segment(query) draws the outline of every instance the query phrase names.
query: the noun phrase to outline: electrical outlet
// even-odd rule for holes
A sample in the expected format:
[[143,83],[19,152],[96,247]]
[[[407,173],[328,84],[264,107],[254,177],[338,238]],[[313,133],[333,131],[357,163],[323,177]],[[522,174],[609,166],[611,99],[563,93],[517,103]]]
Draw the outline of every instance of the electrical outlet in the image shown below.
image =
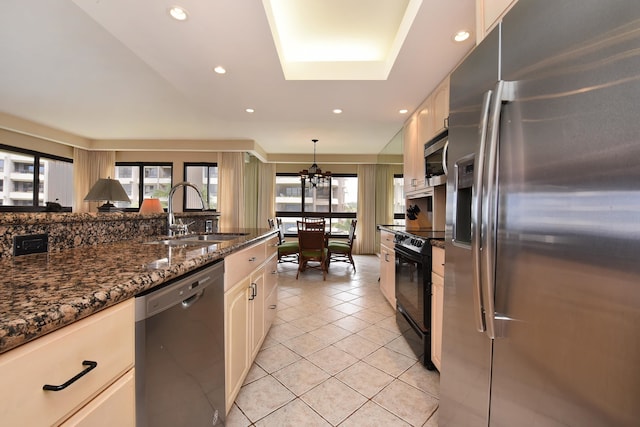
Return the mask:
[[13,237],[14,249],[13,254],[15,256],[38,253],[47,252],[48,250],[48,233],[43,234],[23,235],[15,236]]

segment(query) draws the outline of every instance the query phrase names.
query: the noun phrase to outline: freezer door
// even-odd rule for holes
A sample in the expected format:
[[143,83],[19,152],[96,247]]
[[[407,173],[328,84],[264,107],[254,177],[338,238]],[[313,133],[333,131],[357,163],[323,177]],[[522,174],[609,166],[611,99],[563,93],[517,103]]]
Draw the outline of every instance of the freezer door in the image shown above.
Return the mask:
[[552,2],[520,1],[504,19],[502,27],[502,71],[504,80],[512,82],[514,99],[503,105],[499,150],[499,205],[495,302],[498,337],[494,341],[490,426],[637,426],[640,419],[640,244],[640,30],[640,4],[637,0],[606,2],[599,0],[559,0]]
[[442,353],[439,422],[441,426],[484,426],[488,425],[491,357],[491,340],[478,329],[478,301],[473,277],[471,244],[474,237],[471,228],[471,207],[472,189],[467,175],[473,172],[473,160],[479,145],[479,132],[484,100],[487,92],[493,88],[498,77],[499,30],[494,30],[452,74],[451,80],[449,130],[449,142],[447,196],[447,224]]

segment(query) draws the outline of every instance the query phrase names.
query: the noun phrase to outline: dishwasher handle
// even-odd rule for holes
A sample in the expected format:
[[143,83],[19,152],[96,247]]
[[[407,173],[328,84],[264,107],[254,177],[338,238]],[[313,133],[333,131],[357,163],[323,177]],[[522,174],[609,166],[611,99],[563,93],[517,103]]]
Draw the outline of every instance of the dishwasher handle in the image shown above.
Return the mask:
[[204,294],[205,290],[204,289],[199,292],[182,301],[181,305],[183,309],[187,309],[189,308],[199,300]]

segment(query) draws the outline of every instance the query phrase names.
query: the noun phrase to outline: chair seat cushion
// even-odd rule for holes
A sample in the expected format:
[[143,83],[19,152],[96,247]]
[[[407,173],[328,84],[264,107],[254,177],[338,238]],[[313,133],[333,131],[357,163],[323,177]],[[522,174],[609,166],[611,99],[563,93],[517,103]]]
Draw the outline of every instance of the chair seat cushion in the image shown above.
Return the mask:
[[277,246],[280,248],[294,248],[297,250],[299,246],[298,243],[299,242],[290,241],[289,242],[285,242]]
[[[312,257],[317,257],[321,256],[320,250],[303,250],[301,253],[303,257],[309,258]],[[325,256],[327,254],[327,250],[325,247],[323,250],[325,252]]]
[[350,247],[348,243],[344,242],[336,241],[330,241],[328,245],[329,250],[332,251],[337,251],[346,252],[350,251]]
[[278,251],[279,255],[287,255],[294,254],[299,252],[299,247],[297,242],[286,242],[283,244],[278,246]]

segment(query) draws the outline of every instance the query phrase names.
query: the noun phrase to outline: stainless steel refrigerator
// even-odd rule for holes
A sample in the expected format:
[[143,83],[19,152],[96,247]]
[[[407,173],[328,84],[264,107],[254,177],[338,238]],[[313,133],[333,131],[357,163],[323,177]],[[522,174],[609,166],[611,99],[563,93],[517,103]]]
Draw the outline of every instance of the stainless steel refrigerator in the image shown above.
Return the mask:
[[440,420],[440,426],[640,426],[640,0],[520,0],[491,34],[473,50],[452,75],[447,190],[447,223]]

